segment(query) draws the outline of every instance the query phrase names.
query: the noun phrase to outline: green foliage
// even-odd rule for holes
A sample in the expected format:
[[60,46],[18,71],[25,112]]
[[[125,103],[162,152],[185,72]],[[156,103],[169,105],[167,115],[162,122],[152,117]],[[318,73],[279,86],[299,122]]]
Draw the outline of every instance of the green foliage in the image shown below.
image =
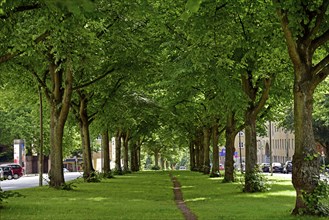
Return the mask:
[[71,182],[66,182],[62,184],[60,189],[63,190],[70,191],[77,187],[78,186],[76,186],[74,181],[69,181]]
[[305,161],[311,161],[320,157],[321,154],[318,152],[314,153],[306,153],[306,154],[304,158]]
[[86,178],[85,179],[86,182],[101,182],[101,181],[104,176],[103,174],[97,171],[93,171],[95,172],[90,173],[90,175]]
[[248,174],[246,174],[240,178],[240,187],[244,193],[245,191],[246,182],[248,182],[248,184],[250,184],[251,191],[248,192],[265,192],[270,190],[271,188],[269,181],[259,169],[260,168],[254,168],[256,169],[252,172]]
[[329,181],[326,179],[318,181],[318,184],[312,193],[307,193],[303,192],[303,198],[307,206],[307,208],[303,210],[302,210],[300,214],[308,214],[322,216],[329,216],[329,204],[325,203],[324,203],[329,197]]

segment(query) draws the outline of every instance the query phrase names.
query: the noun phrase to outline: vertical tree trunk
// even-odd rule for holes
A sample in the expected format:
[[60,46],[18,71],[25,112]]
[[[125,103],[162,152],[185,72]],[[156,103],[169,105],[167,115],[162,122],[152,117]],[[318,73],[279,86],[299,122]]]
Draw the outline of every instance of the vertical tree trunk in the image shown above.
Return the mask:
[[235,138],[238,132],[236,126],[236,122],[234,118],[234,114],[230,113],[229,111],[227,118],[225,134],[226,143],[225,144],[226,151],[225,160],[225,167],[224,182],[233,182],[235,181],[234,176],[234,161],[233,159],[235,146],[234,148],[235,140]]
[[213,126],[212,129],[212,136],[213,154],[213,158],[211,175],[209,176],[216,177],[220,176],[219,167],[219,150],[218,146],[219,132],[218,130],[219,126],[217,121]]
[[124,165],[124,172],[129,172],[129,163],[128,165],[129,157],[129,150],[128,146],[129,138],[129,130],[128,130],[122,134],[123,139],[123,143],[124,155],[123,154],[124,161],[123,159]]
[[122,133],[120,129],[119,129],[116,136],[116,155],[115,160],[116,158],[115,162],[116,166],[115,168],[118,174],[121,175],[122,175],[121,158],[121,133]]
[[203,127],[203,134],[204,140],[203,138],[204,144],[203,143],[204,148],[204,152],[203,167],[203,173],[205,174],[209,174],[210,172],[210,132],[208,127]]
[[103,157],[104,165],[103,170],[104,174],[109,174],[111,170],[110,169],[110,162],[109,145],[109,136],[107,128],[106,130],[102,132],[102,143]]
[[86,181],[89,181],[90,177],[93,175],[94,169],[92,163],[92,156],[90,143],[89,122],[88,114],[87,109],[87,105],[88,101],[85,95],[81,92],[82,93],[79,93],[80,97],[80,101],[79,106],[80,107],[79,112],[80,130],[82,143],[83,155],[83,172],[84,170],[83,176]]
[[38,88],[39,90],[39,101],[40,105],[39,109],[40,127],[40,138],[38,158],[38,162],[39,180],[39,186],[42,186],[43,184],[43,168],[44,170],[43,162],[44,158],[43,149],[43,143],[44,145],[43,136],[44,138],[43,133],[43,108],[42,93],[40,85]]
[[[62,149],[63,141],[64,128],[68,115],[71,102],[72,89],[73,81],[73,75],[70,62],[68,62],[65,70],[66,74],[65,80],[63,78],[63,70],[56,70],[56,66],[54,63],[50,65],[50,71],[51,79],[53,87],[51,93],[52,94],[46,93],[47,98],[50,103],[51,114],[50,127],[50,149],[51,147],[50,153],[51,167],[49,172],[50,186],[56,188],[60,188],[64,184],[63,165],[63,153]],[[64,81],[65,81],[65,88],[64,85]]]
[[159,160],[160,154],[159,156],[159,151],[155,150],[154,153],[154,158],[155,166],[156,168],[160,168],[159,164]]
[[191,138],[189,145],[190,161],[190,169],[191,171],[195,170],[196,164],[195,155],[196,157],[195,153],[195,149],[194,142]]
[[201,130],[198,137],[199,147],[199,163],[198,170],[199,172],[203,172],[204,158],[204,137],[202,132]]
[[55,188],[59,188],[64,184],[63,167],[63,161],[62,148],[63,140],[64,126],[62,127],[58,120],[59,120],[59,115],[58,117],[56,108],[57,109],[55,105],[51,105],[51,130],[50,141],[51,149],[50,153],[51,167],[49,172],[50,186]]
[[256,119],[249,115],[249,116],[246,117],[245,132],[245,148],[246,152],[245,169],[246,167],[245,174],[245,184],[244,191],[247,192],[255,192],[255,190],[253,182],[254,181],[252,178],[254,174],[257,162],[257,150],[256,129]]
[[[315,190],[319,183],[319,157],[315,147],[315,142],[313,134],[312,118],[313,104],[313,93],[316,88],[329,74],[329,54],[322,50],[328,43],[329,38],[326,13],[327,14],[329,5],[329,1],[322,1],[311,4],[306,4],[302,2],[297,3],[295,8],[291,11],[283,6],[279,0],[273,0],[276,6],[277,13],[279,18],[286,42],[290,58],[294,67],[294,117],[295,139],[295,152],[293,158],[293,166],[292,181],[296,191],[296,202],[295,207],[292,213],[297,215],[301,213],[311,215],[328,214],[327,208],[319,203]],[[306,22],[295,23],[295,21],[291,21],[290,12],[294,15],[296,7],[301,19]],[[312,197],[311,204],[307,205],[303,197]],[[312,59],[314,54],[317,54],[316,59]],[[295,25],[300,24],[297,29]]]
[[[312,119],[313,103],[313,89],[307,84],[296,80],[294,88],[294,107],[295,129],[295,150],[293,158],[293,167],[292,180],[294,187],[296,190],[296,203],[292,214],[298,214],[301,209],[312,214],[312,212],[303,199],[303,192],[307,195],[311,195],[318,184],[319,178],[319,174],[320,158],[317,151],[313,133]],[[318,203],[318,201],[314,201],[314,205]],[[304,75],[308,75],[305,72]]]
[[138,159],[137,150],[137,142],[134,142],[131,146],[130,150],[131,154],[130,152],[131,158],[130,156],[131,162],[131,171],[133,172],[137,172],[138,170],[138,164],[137,157]]

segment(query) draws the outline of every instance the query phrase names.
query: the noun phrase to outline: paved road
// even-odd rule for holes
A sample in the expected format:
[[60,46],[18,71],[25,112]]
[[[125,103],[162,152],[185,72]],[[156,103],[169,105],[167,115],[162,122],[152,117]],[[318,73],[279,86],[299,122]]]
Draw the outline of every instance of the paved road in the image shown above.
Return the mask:
[[[37,175],[27,175],[29,176],[24,176],[18,179],[8,180],[0,181],[0,186],[3,191],[13,190],[27,188],[37,187],[39,184],[39,176]],[[79,172],[67,172],[69,173],[64,173],[65,182],[66,181],[67,181],[75,179],[83,175]],[[44,173],[43,177],[48,180],[48,175]],[[45,185],[49,184],[44,179],[43,184]]]

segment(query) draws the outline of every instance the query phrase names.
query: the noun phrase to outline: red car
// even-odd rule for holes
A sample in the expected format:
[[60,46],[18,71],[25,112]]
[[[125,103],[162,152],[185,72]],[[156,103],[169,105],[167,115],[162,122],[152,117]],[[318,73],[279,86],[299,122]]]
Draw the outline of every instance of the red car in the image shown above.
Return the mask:
[[11,167],[13,174],[14,179],[18,179],[20,177],[24,175],[24,171],[22,167],[18,164],[12,163],[8,164],[4,164],[1,166],[6,166]]

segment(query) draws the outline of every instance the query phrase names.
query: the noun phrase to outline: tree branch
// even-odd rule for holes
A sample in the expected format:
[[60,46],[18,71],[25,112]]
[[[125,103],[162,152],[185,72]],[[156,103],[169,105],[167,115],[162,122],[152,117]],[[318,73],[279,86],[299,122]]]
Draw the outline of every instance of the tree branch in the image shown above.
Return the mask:
[[324,69],[322,68],[325,68],[329,63],[329,53],[325,58],[321,60],[318,64],[313,67],[311,71],[312,71],[312,75],[316,76],[314,75],[316,75]]
[[15,8],[11,10],[9,14],[2,15],[1,14],[0,19],[5,19],[9,18],[11,14],[21,12],[37,9],[41,8],[41,4],[37,3],[30,5],[24,5],[18,6]]
[[314,26],[311,30],[309,36],[312,37],[310,36],[315,36],[319,30],[322,23],[323,23],[323,19],[328,7],[329,3],[329,1],[325,0],[324,0],[321,5],[316,12],[318,12],[316,17],[316,21]]
[[[295,67],[301,63],[301,59],[300,58],[297,50],[297,46],[293,36],[292,32],[289,27],[289,22],[287,14],[287,12],[280,8],[278,8],[276,9],[282,29],[284,33],[284,37],[285,37],[289,55]],[[276,0],[273,0],[273,3],[276,4],[280,4],[280,1]]]
[[328,30],[318,37],[313,40],[311,45],[312,49],[312,52],[314,52],[317,48],[321,46],[327,42],[328,42],[329,38],[329,28]]
[[[24,51],[18,51],[15,53],[8,53],[4,55],[1,55],[0,58],[0,64],[10,60],[15,57],[19,55],[23,54]],[[44,40],[46,40],[44,39],[50,35],[50,31],[46,31],[34,40],[34,44],[35,42],[36,44]]]
[[105,72],[105,73],[90,81],[82,84],[73,88],[73,90],[77,90],[88,86],[107,76],[109,74],[115,71],[115,69],[113,68],[109,70]]

